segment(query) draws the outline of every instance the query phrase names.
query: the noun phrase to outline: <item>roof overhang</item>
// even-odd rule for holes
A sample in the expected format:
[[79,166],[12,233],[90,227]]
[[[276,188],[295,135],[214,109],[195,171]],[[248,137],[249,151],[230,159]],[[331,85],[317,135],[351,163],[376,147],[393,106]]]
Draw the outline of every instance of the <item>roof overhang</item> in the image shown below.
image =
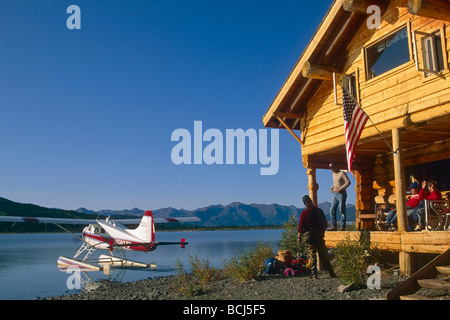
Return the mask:
[[299,115],[305,113],[306,103],[320,85],[324,80],[307,78],[302,75],[302,70],[308,62],[323,66],[327,66],[331,69],[338,71],[342,68],[340,60],[343,54],[342,49],[360,27],[365,21],[366,17],[358,13],[344,10],[343,5],[344,0],[335,0],[299,59],[267,111],[263,117],[263,123],[265,127],[278,128],[282,126],[277,118],[280,114],[284,121],[293,129],[299,121]]

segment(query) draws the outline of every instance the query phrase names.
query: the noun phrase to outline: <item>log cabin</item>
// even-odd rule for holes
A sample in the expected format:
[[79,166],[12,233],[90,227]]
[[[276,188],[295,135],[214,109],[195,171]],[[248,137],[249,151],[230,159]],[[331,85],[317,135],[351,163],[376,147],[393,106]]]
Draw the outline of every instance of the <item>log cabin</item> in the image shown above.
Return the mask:
[[[410,275],[416,268],[413,257],[417,253],[439,254],[450,248],[450,232],[447,225],[437,231],[410,232],[408,225],[406,202],[409,183],[435,179],[444,195],[450,190],[450,73],[449,65],[450,35],[450,0],[335,0],[310,41],[262,119],[264,127],[286,129],[301,144],[302,162],[307,174],[309,193],[314,202],[318,204],[316,172],[321,169],[328,169],[329,162],[333,161],[342,169],[347,169],[346,141],[344,131],[343,104],[343,89],[347,92],[369,118],[364,127],[357,145],[351,173],[355,180],[357,220],[357,232],[326,232],[326,244],[331,247],[348,236],[356,238],[364,229],[370,232],[371,243],[383,250],[398,253],[401,274]],[[379,204],[395,204],[398,212],[398,231],[383,231],[377,228],[377,209]]]

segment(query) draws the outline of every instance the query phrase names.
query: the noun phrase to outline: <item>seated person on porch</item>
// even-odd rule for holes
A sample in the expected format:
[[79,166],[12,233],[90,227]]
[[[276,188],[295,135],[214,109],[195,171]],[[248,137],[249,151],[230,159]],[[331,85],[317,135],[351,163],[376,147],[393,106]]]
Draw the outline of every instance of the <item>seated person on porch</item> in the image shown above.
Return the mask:
[[[441,200],[442,198],[441,192],[439,191],[437,186],[437,182],[433,180],[423,181],[422,185],[422,189],[420,191],[420,198],[427,200]],[[420,205],[414,211],[413,217],[417,223],[415,230],[418,231],[423,230],[425,226],[425,210],[424,201],[422,200]]]
[[[409,217],[413,214],[414,210],[413,209],[419,205],[421,200],[420,197],[419,192],[420,188],[419,183],[415,182],[411,184],[410,188],[412,195],[411,197],[406,204],[407,206],[408,217]],[[389,212],[385,222],[383,224],[387,227],[394,227],[392,226],[396,223],[397,217],[397,213],[396,209],[394,209]]]

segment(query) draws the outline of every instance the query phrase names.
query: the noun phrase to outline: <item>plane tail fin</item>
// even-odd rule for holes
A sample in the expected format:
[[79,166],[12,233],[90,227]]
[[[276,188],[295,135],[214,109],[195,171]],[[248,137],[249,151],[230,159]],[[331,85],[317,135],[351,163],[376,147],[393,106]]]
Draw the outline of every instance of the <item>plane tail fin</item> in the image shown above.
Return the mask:
[[141,221],[138,227],[132,231],[133,234],[144,242],[154,242],[155,240],[155,228],[153,216],[152,211],[148,210],[146,211],[145,211]]

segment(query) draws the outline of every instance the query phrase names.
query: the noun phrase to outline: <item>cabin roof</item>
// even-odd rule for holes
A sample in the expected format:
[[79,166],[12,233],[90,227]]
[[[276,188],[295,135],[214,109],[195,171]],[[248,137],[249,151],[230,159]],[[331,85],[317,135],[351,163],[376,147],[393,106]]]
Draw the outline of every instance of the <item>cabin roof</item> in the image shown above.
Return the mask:
[[[343,5],[346,0],[335,0],[332,4],[322,21],[270,106],[263,116],[262,120],[265,127],[274,128],[285,128],[278,119],[277,116],[281,118],[290,129],[299,129],[301,119],[305,115],[308,102],[316,92],[325,80],[306,78],[302,76],[302,69],[307,62],[342,70],[345,63],[344,55],[347,46],[366,21],[367,15],[356,12],[345,11]],[[404,124],[402,133],[403,149],[413,149],[450,139],[450,117],[447,113],[442,118],[418,124]],[[379,135],[361,139],[356,149],[358,156],[366,156],[371,157],[392,152],[389,145],[391,140],[391,131],[385,131],[383,137]],[[341,144],[314,146],[314,151],[307,150],[306,154],[317,156],[321,158],[333,156],[346,162],[345,154],[344,139]]]

